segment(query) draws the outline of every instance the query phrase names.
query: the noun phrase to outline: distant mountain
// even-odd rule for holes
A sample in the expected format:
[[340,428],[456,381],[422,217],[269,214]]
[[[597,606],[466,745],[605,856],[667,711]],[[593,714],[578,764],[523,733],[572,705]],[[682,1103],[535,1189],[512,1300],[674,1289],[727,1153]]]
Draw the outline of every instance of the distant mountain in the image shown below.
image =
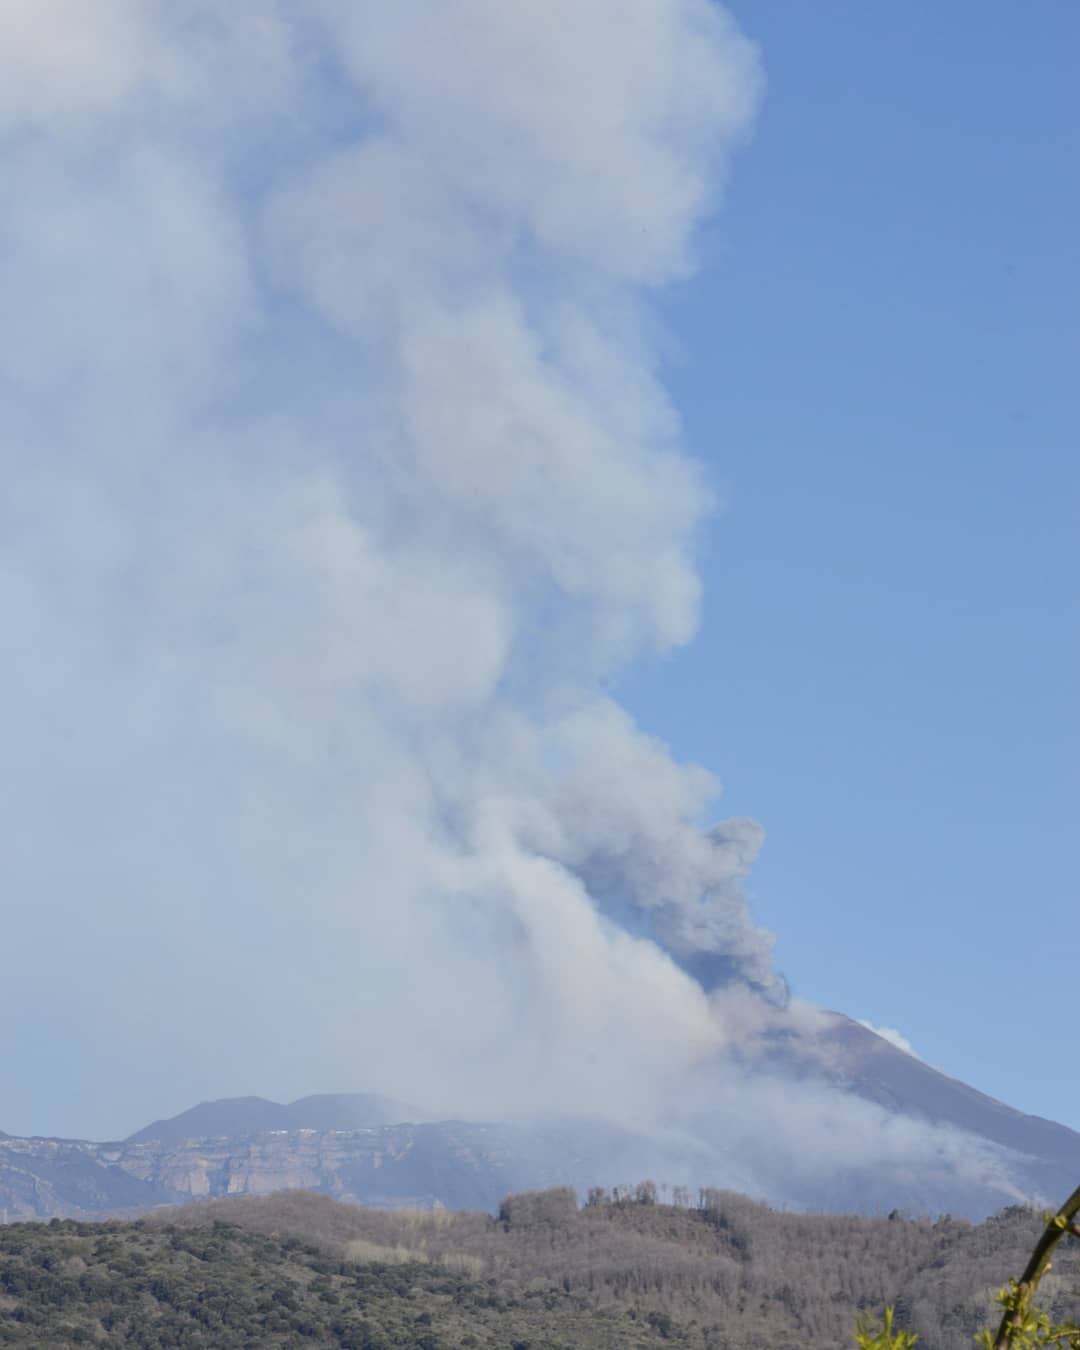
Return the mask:
[[372,1094],[322,1094],[309,1096],[284,1105],[259,1097],[232,1098],[202,1103],[172,1118],[156,1121],[132,1135],[126,1142],[130,1144],[148,1141],[175,1142],[193,1138],[241,1137],[275,1131],[293,1131],[307,1129],[322,1131],[368,1129],[404,1122],[416,1122],[429,1119],[428,1114],[405,1104]]
[[596,1181],[621,1181],[638,1174],[641,1142],[628,1132],[590,1122],[521,1126],[446,1121],[340,1130],[274,1130],[234,1136],[131,1140],[116,1144],[40,1139],[0,1140],[0,1218],[96,1217],[196,1199],[306,1189],[371,1206],[494,1210],[508,1191],[553,1185],[569,1177],[584,1188]]
[[49,1218],[62,1215],[85,1216],[144,1211],[176,1200],[176,1194],[159,1186],[152,1178],[136,1175],[102,1152],[107,1146],[87,1142],[5,1137],[0,1138],[0,1221],[13,1221],[23,1218]]
[[493,1210],[506,1192],[562,1185],[577,1187],[624,1185],[646,1178],[692,1187],[718,1185],[798,1208],[847,1213],[883,1213],[895,1209],[981,1218],[1022,1197],[1056,1202],[1080,1182],[1080,1134],[1052,1121],[1024,1114],[940,1072],[846,1017],[833,1013],[814,1034],[779,1033],[740,1066],[747,1085],[758,1075],[793,1091],[799,1083],[837,1089],[881,1106],[902,1129],[919,1121],[955,1127],[950,1150],[929,1150],[926,1165],[877,1165],[872,1146],[862,1162],[839,1150],[830,1161],[782,1155],[773,1132],[753,1120],[753,1092],[738,1097],[726,1120],[672,1118],[666,1127],[643,1133],[594,1120],[551,1120],[514,1124],[431,1120],[413,1107],[368,1094],[312,1096],[284,1105],[255,1096],[204,1103],[115,1143],[0,1137],[0,1218],[78,1216],[124,1213],[200,1198],[306,1189],[371,1206],[436,1206]]

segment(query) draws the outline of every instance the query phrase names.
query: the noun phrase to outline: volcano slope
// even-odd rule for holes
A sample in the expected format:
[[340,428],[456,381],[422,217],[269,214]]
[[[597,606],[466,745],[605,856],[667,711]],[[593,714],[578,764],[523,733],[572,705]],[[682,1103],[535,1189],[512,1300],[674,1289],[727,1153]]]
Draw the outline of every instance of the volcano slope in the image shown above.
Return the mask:
[[129,1215],[188,1200],[304,1189],[371,1206],[494,1209],[507,1192],[569,1184],[583,1196],[591,1186],[624,1186],[645,1175],[691,1191],[715,1185],[800,1210],[877,1215],[900,1209],[932,1216],[947,1213],[978,1220],[1015,1203],[1056,1204],[1080,1179],[1080,1135],[1057,1123],[1021,1113],[922,1062],[847,1017],[818,1014],[809,1029],[791,1021],[760,1036],[750,1052],[703,1066],[687,1093],[665,1106],[665,1114],[648,1126],[575,1118],[501,1122],[449,1120],[369,1094],[307,1097],[286,1106],[260,1098],[240,1098],[202,1104],[115,1143],[0,1136],[0,1220]]

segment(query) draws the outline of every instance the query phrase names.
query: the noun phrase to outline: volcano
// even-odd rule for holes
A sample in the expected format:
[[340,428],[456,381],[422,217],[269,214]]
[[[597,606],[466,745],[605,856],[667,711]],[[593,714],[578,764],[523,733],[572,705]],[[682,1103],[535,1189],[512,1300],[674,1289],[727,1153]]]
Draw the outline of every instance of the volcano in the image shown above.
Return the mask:
[[[302,1188],[369,1205],[495,1209],[506,1192],[564,1184],[580,1189],[632,1183],[647,1176],[687,1188],[714,1186],[750,1193],[778,1205],[830,1212],[885,1213],[894,1209],[980,1218],[1016,1202],[1054,1204],[1080,1181],[1080,1133],[1052,1121],[1023,1113],[926,1064],[843,1014],[820,1015],[811,1031],[775,1033],[761,1050],[712,1065],[701,1074],[703,1094],[648,1126],[573,1118],[490,1121],[445,1120],[372,1094],[316,1095],[285,1105],[253,1097],[205,1103],[113,1143],[0,1135],[0,1216],[11,1219],[128,1214],[199,1198]],[[822,1148],[807,1103],[827,1126],[847,1130],[840,1153]],[[921,1152],[887,1153],[874,1134],[919,1142]],[[725,1077],[730,1089],[720,1110],[709,1090],[708,1076]],[[792,1129],[778,1134],[778,1117],[793,1116]]]

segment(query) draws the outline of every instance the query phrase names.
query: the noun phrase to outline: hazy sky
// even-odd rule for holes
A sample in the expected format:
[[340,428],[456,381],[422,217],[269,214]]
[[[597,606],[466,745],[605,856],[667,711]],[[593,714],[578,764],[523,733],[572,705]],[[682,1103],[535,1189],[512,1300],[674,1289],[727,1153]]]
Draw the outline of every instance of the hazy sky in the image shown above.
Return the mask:
[[[1080,22],[1067,4],[924,7],[713,5],[706,0],[397,4],[242,2],[20,0],[0,13],[0,150],[5,158],[0,396],[4,869],[0,1129],[116,1136],[204,1097],[372,1089],[472,1112],[541,1105],[643,1114],[784,990],[898,1031],[928,1060],[1013,1103],[1080,1126],[1080,1085],[1065,1081],[1069,1036],[1038,1025],[1047,987],[1067,986],[1080,929],[1065,849],[1076,801],[1075,456],[1075,105],[1069,66]],[[720,966],[746,1000],[712,999],[681,967]]]

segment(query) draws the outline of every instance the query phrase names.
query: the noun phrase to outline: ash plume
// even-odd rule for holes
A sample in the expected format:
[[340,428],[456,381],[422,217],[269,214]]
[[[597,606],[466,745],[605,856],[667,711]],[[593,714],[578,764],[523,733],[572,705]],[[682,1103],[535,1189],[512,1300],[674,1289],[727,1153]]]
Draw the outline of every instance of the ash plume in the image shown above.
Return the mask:
[[[198,1098],[271,1090],[278,1098],[357,1085],[472,1115],[540,1109],[650,1117],[696,1066],[718,1061],[734,1031],[782,1016],[787,991],[741,888],[762,836],[751,820],[716,822],[717,781],[703,768],[678,763],[604,690],[625,663],[690,640],[698,618],[695,546],[713,502],[658,379],[649,295],[694,269],[694,231],[716,207],[730,158],[749,131],[763,84],[756,50],[711,0],[544,0],[375,3],[177,0],[15,0],[0,12],[0,142],[5,168],[0,430],[6,491],[0,532],[1,694],[10,732],[0,775],[11,844],[5,863],[11,950],[47,953],[56,998],[46,1030],[94,1084],[123,1084],[123,1118],[86,1116],[86,1100],[7,1089],[6,1126],[113,1135]],[[33,998],[41,971],[15,960],[0,995],[6,1018]]]
[[[704,832],[717,786],[704,770],[679,765],[602,691],[604,679],[633,657],[688,640],[697,622],[693,544],[711,501],[656,377],[641,300],[692,266],[692,236],[753,113],[760,83],[756,54],[720,10],[700,0],[665,5],[313,4],[300,21],[287,6],[115,3],[93,13],[71,2],[6,10],[3,130],[14,204],[6,223],[5,461],[10,494],[2,573],[12,657],[2,678],[18,735],[7,773],[23,840],[14,877],[35,896],[19,938],[71,917],[78,945],[101,963],[107,1026],[146,1002],[134,1054],[182,1041],[215,1080],[272,1063],[295,1092],[343,1071],[467,1104],[584,1108],[653,1092],[656,1077],[723,1044],[705,990],[676,963],[714,952],[730,977],[773,988],[769,936],[754,924],[738,884],[754,845],[748,825]],[[640,1088],[626,1093],[615,1053],[630,1033],[641,1061]]]

